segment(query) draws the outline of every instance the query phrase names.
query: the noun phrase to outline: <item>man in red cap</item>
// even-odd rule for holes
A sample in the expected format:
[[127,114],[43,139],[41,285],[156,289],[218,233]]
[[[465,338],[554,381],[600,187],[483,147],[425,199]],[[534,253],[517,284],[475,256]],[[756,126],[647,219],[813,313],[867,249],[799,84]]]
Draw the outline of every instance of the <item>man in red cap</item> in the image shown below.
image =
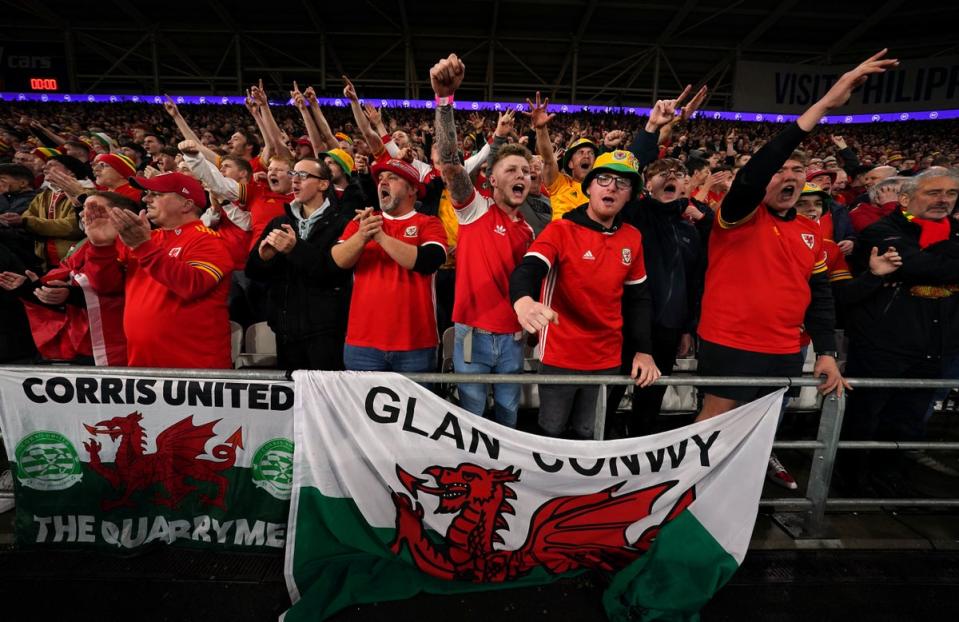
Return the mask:
[[[125,293],[124,325],[130,366],[184,368],[231,368],[231,352],[227,299],[232,261],[219,235],[202,224],[198,217],[208,202],[200,182],[179,172],[149,178],[135,177],[132,184],[143,191],[147,209],[137,214],[118,208],[107,209],[99,205],[88,205],[84,221],[91,247],[86,274],[92,288],[99,294],[121,291]],[[157,228],[151,231],[151,221]]]
[[99,188],[117,193],[139,202],[143,193],[129,184],[128,179],[136,174],[136,166],[132,160],[121,154],[108,153],[98,155],[94,160],[93,168],[95,176],[95,182]]
[[308,136],[301,136],[296,141],[294,145],[295,151],[295,157],[297,161],[306,157],[311,157],[315,156],[312,144]]
[[[354,280],[343,362],[348,370],[426,372],[435,368],[438,340],[434,288],[435,273],[446,259],[446,233],[439,218],[418,213],[415,209],[416,200],[422,189],[417,171],[408,163],[395,159],[375,164],[371,172],[378,181],[377,190],[381,211],[368,208],[357,212],[357,218],[349,223],[331,254],[338,267],[354,270]],[[402,317],[404,321],[388,321],[389,317]]]

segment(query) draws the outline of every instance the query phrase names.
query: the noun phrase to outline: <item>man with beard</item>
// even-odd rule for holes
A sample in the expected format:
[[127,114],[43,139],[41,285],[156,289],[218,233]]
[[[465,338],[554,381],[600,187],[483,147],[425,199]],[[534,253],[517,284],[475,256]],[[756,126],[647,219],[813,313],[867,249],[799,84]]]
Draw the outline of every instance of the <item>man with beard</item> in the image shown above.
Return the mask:
[[[333,259],[341,269],[354,269],[354,281],[344,353],[346,369],[364,371],[428,372],[435,368],[438,339],[434,290],[434,274],[446,259],[446,234],[440,219],[416,212],[415,205],[421,184],[416,169],[402,160],[390,160],[373,165],[372,172],[377,181],[380,210],[363,209],[348,225],[331,252]],[[402,317],[402,321],[388,321],[386,314]]]
[[[801,373],[803,361],[800,350],[800,337],[803,327],[810,336],[818,356],[813,374],[827,376],[819,390],[825,394],[845,386],[836,362],[835,311],[818,225],[804,218],[797,219],[794,207],[805,181],[804,155],[794,150],[828,112],[846,103],[854,89],[870,76],[896,66],[898,61],[884,58],[885,49],[842,76],[823,97],[803,113],[798,120],[762,147],[738,174],[718,211],[709,244],[708,265],[699,331],[701,339],[697,370],[701,375],[794,377]],[[722,387],[707,387],[698,421],[713,417],[774,390],[766,387]]]
[[[704,246],[696,227],[684,215],[691,202],[681,195],[687,176],[684,167],[677,159],[667,158],[652,162],[645,170],[646,195],[626,205],[623,211],[625,221],[637,228],[642,233],[642,245],[652,303],[652,356],[659,370],[672,370],[678,355],[690,352],[705,270]],[[666,387],[657,385],[634,391],[631,417],[623,432],[633,435],[650,433],[661,407]],[[615,422],[618,405],[625,391],[624,385],[611,388],[607,409],[608,421]],[[622,373],[629,373],[637,348],[628,335],[624,335]]]
[[[456,283],[453,317],[455,324],[454,368],[457,373],[523,373],[523,331],[509,303],[509,277],[527,250],[533,238],[533,231],[519,212],[529,192],[531,155],[525,147],[518,145],[500,145],[493,160],[489,179],[493,189],[493,199],[486,198],[476,191],[465,168],[460,163],[456,148],[456,133],[452,104],[446,103],[464,79],[465,65],[453,54],[434,65],[429,73],[437,101],[435,127],[439,164],[444,182],[448,188],[459,226],[458,233]],[[515,428],[521,388],[518,384],[493,385],[494,421]],[[485,413],[488,385],[479,383],[459,383],[460,406],[480,416]]]
[[[651,307],[643,257],[642,234],[624,221],[620,211],[642,183],[634,154],[619,150],[601,155],[582,182],[582,189],[589,201],[546,227],[510,278],[510,296],[517,317],[524,330],[539,334],[542,354],[541,372],[548,374],[616,374],[620,369],[624,324],[637,349],[630,371],[639,386],[646,387],[661,375],[651,355],[650,314]],[[556,437],[566,434],[568,425],[574,438],[587,439],[593,438],[598,385],[544,385],[539,386],[540,403],[539,426],[545,435]],[[530,115],[535,128],[547,115],[543,103],[534,107]]]
[[312,157],[305,157],[295,165],[292,185],[294,200],[285,206],[285,214],[271,222],[250,254],[246,268],[247,276],[265,284],[267,291],[267,314],[269,325],[276,335],[278,366],[286,370],[303,369],[343,370],[343,349],[349,308],[351,272],[338,267],[333,261],[330,252],[354,212],[336,208],[330,199],[330,169],[324,162]]

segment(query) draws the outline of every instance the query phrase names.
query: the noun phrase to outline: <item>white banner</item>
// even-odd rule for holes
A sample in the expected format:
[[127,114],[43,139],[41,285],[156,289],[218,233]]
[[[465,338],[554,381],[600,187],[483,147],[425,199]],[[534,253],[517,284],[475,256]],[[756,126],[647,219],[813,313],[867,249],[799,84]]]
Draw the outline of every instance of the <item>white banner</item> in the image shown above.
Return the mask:
[[152,542],[186,542],[199,546],[283,548],[285,541],[286,519],[292,487],[293,386],[287,382],[243,382],[234,380],[127,377],[76,374],[65,368],[43,373],[0,372],[0,431],[15,480],[17,541],[26,545],[86,545],[130,550]]
[[[865,84],[854,92],[848,104],[832,112],[832,116],[850,114],[938,110],[959,108],[959,56],[902,61],[897,69],[871,76]],[[739,61],[736,66],[733,100],[734,110],[753,112],[800,113],[824,95],[843,73],[851,69],[852,65],[810,65]]]
[[[678,523],[683,515],[695,516],[672,537],[675,543],[698,542],[691,554],[716,576],[717,554],[733,569],[744,557],[755,518],[783,394],[781,390],[719,417],[653,436],[607,441],[579,441],[542,437],[511,429],[458,408],[399,374],[301,371],[294,374],[296,384],[294,481],[286,575],[295,606],[286,620],[316,620],[349,603],[409,597],[411,590],[456,591],[467,585],[542,581],[581,568],[616,572],[648,552],[663,528]],[[668,572],[689,572],[689,568],[668,568]]]

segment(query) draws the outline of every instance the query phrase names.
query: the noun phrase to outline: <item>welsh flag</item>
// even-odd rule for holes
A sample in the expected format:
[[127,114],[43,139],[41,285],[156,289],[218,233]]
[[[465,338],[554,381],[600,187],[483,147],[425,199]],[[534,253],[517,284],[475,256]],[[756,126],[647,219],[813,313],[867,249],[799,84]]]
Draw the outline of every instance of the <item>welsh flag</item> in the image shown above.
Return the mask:
[[589,569],[614,574],[603,601],[610,620],[690,620],[739,567],[748,547],[782,400],[782,390],[717,418],[656,436],[610,441],[573,441],[529,435],[472,415],[397,374],[344,372],[295,372],[294,473],[285,574],[293,606],[283,615],[286,622],[322,619],[350,605],[408,598],[420,592],[453,593],[540,584]]

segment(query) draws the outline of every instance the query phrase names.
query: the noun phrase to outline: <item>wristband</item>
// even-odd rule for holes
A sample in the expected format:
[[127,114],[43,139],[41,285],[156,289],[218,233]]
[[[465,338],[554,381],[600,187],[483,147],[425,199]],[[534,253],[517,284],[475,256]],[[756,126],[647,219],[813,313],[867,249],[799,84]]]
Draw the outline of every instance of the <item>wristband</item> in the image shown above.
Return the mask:
[[435,96],[435,103],[437,107],[444,106],[451,106],[454,101],[454,93],[444,97]]
[[833,358],[838,360],[838,352],[834,351],[830,351],[829,350],[818,353],[817,358],[823,356],[829,356]]

